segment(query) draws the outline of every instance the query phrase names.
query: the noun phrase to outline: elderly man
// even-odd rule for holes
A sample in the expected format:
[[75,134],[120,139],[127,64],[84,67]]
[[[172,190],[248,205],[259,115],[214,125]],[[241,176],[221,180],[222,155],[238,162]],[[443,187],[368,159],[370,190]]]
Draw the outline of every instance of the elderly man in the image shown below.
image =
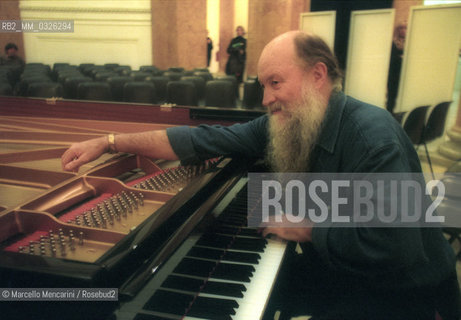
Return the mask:
[[[268,110],[267,115],[246,123],[225,127],[218,126],[178,127],[160,131],[116,135],[115,140],[103,137],[72,145],[61,158],[64,170],[76,170],[81,165],[98,157],[109,149],[163,159],[202,160],[219,155],[238,157],[264,158],[275,172],[361,172],[365,173],[386,172],[421,172],[419,161],[412,145],[400,127],[385,110],[371,106],[346,96],[341,91],[341,75],[335,58],[326,44],[320,38],[297,31],[292,31],[275,38],[263,49],[258,66],[258,77],[264,89],[264,104]],[[274,310],[282,310],[281,319],[300,314],[312,314],[317,319],[435,319],[441,315],[444,319],[458,319],[459,290],[456,279],[454,254],[438,228],[316,228],[316,224],[310,223],[297,227],[268,227],[262,230],[263,235],[272,234],[301,245],[302,254],[288,254],[265,316],[272,319]]]

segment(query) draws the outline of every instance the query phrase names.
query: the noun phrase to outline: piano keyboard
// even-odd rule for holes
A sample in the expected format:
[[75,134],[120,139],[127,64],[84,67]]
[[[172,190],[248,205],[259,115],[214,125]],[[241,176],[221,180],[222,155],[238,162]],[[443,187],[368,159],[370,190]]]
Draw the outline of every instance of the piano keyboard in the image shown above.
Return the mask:
[[122,320],[206,319],[258,319],[262,317],[285,252],[286,242],[273,239],[262,239],[256,229],[246,227],[247,208],[246,203],[247,194],[246,181],[242,178],[213,211],[216,221],[203,232],[196,231],[185,241],[165,264],[155,275],[131,301],[124,303],[115,314],[115,319]]

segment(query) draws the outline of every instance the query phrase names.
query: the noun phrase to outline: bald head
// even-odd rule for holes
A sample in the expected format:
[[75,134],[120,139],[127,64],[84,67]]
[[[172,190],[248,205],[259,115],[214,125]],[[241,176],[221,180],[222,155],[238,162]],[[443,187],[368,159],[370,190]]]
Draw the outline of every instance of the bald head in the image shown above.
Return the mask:
[[288,61],[295,62],[296,57],[295,53],[294,40],[296,35],[300,33],[299,31],[291,31],[278,36],[269,42],[264,48],[261,54],[258,65],[258,74],[269,62],[269,64],[281,59],[288,59]]
[[305,70],[309,69],[318,63],[324,64],[327,70],[328,76],[335,89],[341,90],[342,82],[342,75],[336,58],[324,40],[317,36],[300,31],[289,31],[271,40],[262,51],[258,65],[258,73],[267,65],[283,59],[287,59]]

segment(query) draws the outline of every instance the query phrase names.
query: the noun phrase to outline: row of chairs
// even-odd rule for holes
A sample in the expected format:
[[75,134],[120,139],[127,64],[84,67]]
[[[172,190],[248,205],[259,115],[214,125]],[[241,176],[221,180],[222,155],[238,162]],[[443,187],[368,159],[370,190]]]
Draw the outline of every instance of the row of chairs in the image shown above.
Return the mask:
[[431,142],[443,136],[445,129],[445,125],[449,108],[452,102],[452,101],[440,102],[432,108],[428,105],[423,106],[419,106],[404,114],[399,117],[404,130],[412,142],[417,148],[421,145],[424,146],[427,159],[432,175],[433,171],[432,164],[428,150],[427,143]]
[[90,64],[82,64],[78,67],[63,63],[54,65],[52,70],[48,65],[38,64],[28,64],[13,91],[8,84],[3,85],[0,76],[0,95],[15,95],[37,97],[61,97],[75,99],[137,102],[142,103],[162,103],[167,102],[182,105],[201,105],[221,107],[235,107],[238,103],[247,108],[260,107],[262,99],[261,88],[256,78],[250,78],[245,82],[243,100],[239,101],[239,88],[236,77],[230,76],[220,76],[214,77],[205,69],[200,68],[188,71],[178,67],[173,67],[163,71],[153,66],[144,66],[134,72],[129,66],[120,66],[116,64],[108,64],[101,66]]

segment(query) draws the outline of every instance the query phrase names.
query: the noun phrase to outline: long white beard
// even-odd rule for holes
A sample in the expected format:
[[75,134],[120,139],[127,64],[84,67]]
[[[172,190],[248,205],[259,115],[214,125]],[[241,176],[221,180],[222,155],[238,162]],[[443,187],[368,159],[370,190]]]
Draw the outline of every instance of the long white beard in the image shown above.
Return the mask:
[[287,118],[284,122],[280,122],[275,118],[278,116],[270,116],[269,131],[270,138],[266,156],[266,161],[271,167],[274,172],[307,172],[310,168],[310,156],[313,148],[318,138],[323,121],[325,113],[327,102],[321,95],[309,86],[305,84],[300,101],[293,103],[288,109],[283,106],[277,106],[282,108],[282,112],[290,112],[291,116]]

